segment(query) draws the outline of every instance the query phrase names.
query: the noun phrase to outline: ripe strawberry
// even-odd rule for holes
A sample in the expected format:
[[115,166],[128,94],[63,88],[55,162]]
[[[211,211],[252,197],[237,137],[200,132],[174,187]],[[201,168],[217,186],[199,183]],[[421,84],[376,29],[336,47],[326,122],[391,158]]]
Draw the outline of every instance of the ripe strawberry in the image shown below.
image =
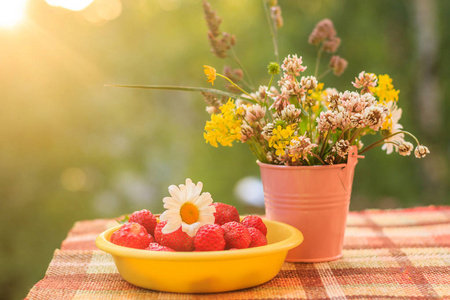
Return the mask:
[[114,244],[131,248],[142,249],[146,248],[153,239],[152,237],[146,230],[143,226],[137,223],[127,223],[122,225],[119,229],[112,234],[110,240]]
[[224,250],[226,244],[224,235],[225,233],[221,226],[217,224],[207,224],[200,227],[196,234],[194,238],[194,245],[196,251],[219,251]]
[[154,231],[157,223],[156,217],[149,211],[145,209],[144,209],[140,211],[136,211],[129,216],[129,222],[133,222],[138,223],[145,227],[148,233],[154,235]]
[[155,243],[150,243],[149,246],[144,250],[157,251],[165,251],[174,252],[176,251],[168,247],[160,245],[161,244]]
[[162,234],[162,229],[165,225],[168,222],[166,221],[162,222],[159,222],[155,228],[154,236],[156,243],[160,243]]
[[214,214],[215,220],[215,224],[222,225],[226,223],[234,221],[236,222],[240,222],[239,214],[236,208],[233,206],[227,204],[216,202],[215,201],[212,205],[216,208],[216,212]]
[[154,243],[155,241],[154,237],[150,234],[148,234],[148,235],[150,242],[150,243]]
[[265,237],[267,234],[267,228],[263,221],[260,217],[252,215],[251,215],[244,217],[244,218],[241,222],[244,226],[248,228],[252,227],[257,229],[262,232]]
[[225,232],[226,249],[236,248],[241,249],[248,248],[251,242],[251,237],[248,229],[243,225],[237,222],[234,221],[221,225]]
[[263,233],[257,229],[252,227],[251,226],[248,230],[250,234],[251,238],[251,242],[249,246],[249,248],[267,245],[267,240]]
[[194,247],[194,238],[189,236],[187,233],[183,232],[181,227],[177,230],[171,233],[167,234],[162,233],[162,228],[168,223],[165,221],[157,224],[155,231],[155,236],[156,242],[162,245],[173,249],[176,251],[193,251]]

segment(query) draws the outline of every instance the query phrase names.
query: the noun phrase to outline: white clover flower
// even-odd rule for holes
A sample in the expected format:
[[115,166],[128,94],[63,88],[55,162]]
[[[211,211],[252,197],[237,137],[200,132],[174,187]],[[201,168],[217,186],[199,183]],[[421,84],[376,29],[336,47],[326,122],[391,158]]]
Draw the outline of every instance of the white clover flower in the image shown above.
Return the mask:
[[301,79],[301,85],[304,89],[308,90],[312,90],[316,88],[318,83],[316,77],[312,76],[303,76]]
[[300,119],[301,114],[301,110],[296,108],[294,104],[289,104],[279,113],[275,113],[273,118],[280,118],[285,121],[289,123],[297,123],[301,122],[301,117]]
[[422,158],[426,156],[426,155],[430,153],[429,149],[425,146],[421,145],[418,145],[415,149],[414,153],[415,153],[416,158]]
[[335,114],[335,118],[338,129],[339,128],[343,130],[347,129],[350,124],[352,123],[348,113],[345,111],[341,112],[339,112]]
[[301,72],[305,71],[307,67],[302,65],[302,57],[297,57],[297,55],[288,55],[284,60],[282,65],[281,68],[287,73],[294,76],[299,76]]
[[376,131],[378,131],[382,126],[387,116],[385,110],[384,106],[371,106],[364,110],[364,115],[363,113],[364,118],[366,121],[366,126],[368,126],[372,129]]
[[409,142],[402,142],[398,147],[398,151],[400,155],[405,156],[409,156],[414,147],[412,146],[414,145]]
[[245,106],[244,108],[245,112],[245,121],[250,124],[253,124],[257,122],[265,116],[266,111],[266,107],[262,107],[258,104],[254,104],[254,105]]
[[336,142],[335,147],[336,147],[336,151],[339,156],[344,157],[348,154],[350,148],[350,144],[348,140],[345,140],[341,139],[340,141]]
[[294,77],[285,75],[285,77],[289,80],[285,80],[280,88],[281,92],[286,94],[290,96],[296,96],[300,98],[302,98],[305,94],[305,89],[296,81]]
[[334,131],[337,127],[336,116],[332,111],[322,111],[319,116],[316,120],[318,124],[317,126],[317,130],[324,132],[328,131],[330,129]]
[[214,224],[215,220],[214,213],[216,211],[214,206],[210,205],[213,201],[209,193],[204,193],[200,194],[203,186],[200,181],[196,185],[188,178],[185,185],[182,184],[178,187],[174,185],[169,186],[169,192],[172,197],[166,197],[163,199],[165,211],[161,214],[160,219],[162,221],[167,221],[167,224],[162,228],[162,233],[167,234],[176,231],[181,227],[183,232],[186,232],[189,236],[193,237],[201,226],[208,224]]
[[246,142],[252,138],[254,134],[252,127],[247,124],[243,124],[242,126],[241,124],[241,142],[245,143]]

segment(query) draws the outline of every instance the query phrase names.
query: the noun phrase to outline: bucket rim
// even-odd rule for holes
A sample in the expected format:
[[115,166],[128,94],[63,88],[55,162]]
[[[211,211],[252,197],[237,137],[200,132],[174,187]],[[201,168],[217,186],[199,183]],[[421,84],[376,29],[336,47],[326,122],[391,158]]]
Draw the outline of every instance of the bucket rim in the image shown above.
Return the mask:
[[330,169],[341,169],[347,166],[347,163],[338,164],[332,165],[323,165],[303,166],[293,166],[279,165],[263,163],[258,160],[256,162],[259,166],[264,168],[279,169],[325,169],[323,168]]

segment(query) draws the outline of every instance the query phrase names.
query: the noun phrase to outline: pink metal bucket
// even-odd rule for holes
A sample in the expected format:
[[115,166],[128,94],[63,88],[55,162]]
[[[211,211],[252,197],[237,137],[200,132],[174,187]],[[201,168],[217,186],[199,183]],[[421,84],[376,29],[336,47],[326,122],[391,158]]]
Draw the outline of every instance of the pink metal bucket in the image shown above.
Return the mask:
[[358,158],[364,158],[357,155],[357,146],[352,146],[349,152],[347,164],[320,166],[284,166],[259,163],[264,192],[266,214],[266,218],[290,224],[300,230],[304,236],[304,240],[301,245],[289,251],[286,261],[295,262],[321,262],[334,260],[342,257],[343,242],[347,216],[349,208],[354,171]]

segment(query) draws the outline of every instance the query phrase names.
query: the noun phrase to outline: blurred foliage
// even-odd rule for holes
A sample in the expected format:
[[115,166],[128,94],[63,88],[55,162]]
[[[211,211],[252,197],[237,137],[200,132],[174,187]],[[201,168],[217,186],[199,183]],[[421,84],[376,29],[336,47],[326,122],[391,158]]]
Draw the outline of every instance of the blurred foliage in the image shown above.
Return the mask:
[[[43,276],[54,252],[76,220],[98,218],[111,218],[146,207],[156,213],[162,212],[162,201],[169,185],[182,183],[188,177],[204,183],[204,189],[212,194],[215,201],[236,204],[243,214],[249,211],[231,192],[237,181],[246,176],[259,177],[259,170],[252,155],[245,145],[216,149],[206,144],[201,134],[208,115],[200,94],[108,88],[103,84],[161,84],[207,86],[202,67],[205,63],[221,69],[225,62],[210,54],[200,0],[144,0],[122,1],[122,14],[116,19],[101,25],[92,25],[79,13],[49,6],[43,1],[29,0],[27,22],[12,30],[0,30],[0,98],[2,102],[0,113],[0,185],[2,217],[0,223],[0,293],[3,299],[20,299]],[[280,0],[285,24],[278,34],[281,57],[294,53],[302,55],[306,65],[313,70],[317,49],[307,43],[308,36],[318,20],[331,18],[343,43],[337,53],[349,61],[349,67],[342,77],[326,76],[327,85],[341,90],[352,89],[351,82],[360,71],[391,74],[396,88],[401,90],[399,104],[403,109],[402,124],[428,145],[432,153],[425,160],[386,154],[380,149],[371,150],[356,167],[351,209],[402,207],[449,204],[448,172],[450,148],[448,132],[450,105],[442,101],[443,127],[440,132],[425,136],[415,121],[419,113],[413,99],[420,84],[414,75],[417,67],[413,14],[410,2],[385,0],[366,2],[355,0],[332,0],[308,1]],[[223,19],[222,29],[237,36],[236,51],[255,81],[267,85],[266,65],[275,58],[261,1],[242,0],[210,1]],[[444,14],[450,10],[450,1],[439,1],[438,7],[440,55],[437,73],[440,79],[442,100],[450,97],[450,55],[449,18]],[[438,164],[444,180],[431,188],[423,177],[432,176],[423,163],[435,153],[441,153],[444,158]]]

